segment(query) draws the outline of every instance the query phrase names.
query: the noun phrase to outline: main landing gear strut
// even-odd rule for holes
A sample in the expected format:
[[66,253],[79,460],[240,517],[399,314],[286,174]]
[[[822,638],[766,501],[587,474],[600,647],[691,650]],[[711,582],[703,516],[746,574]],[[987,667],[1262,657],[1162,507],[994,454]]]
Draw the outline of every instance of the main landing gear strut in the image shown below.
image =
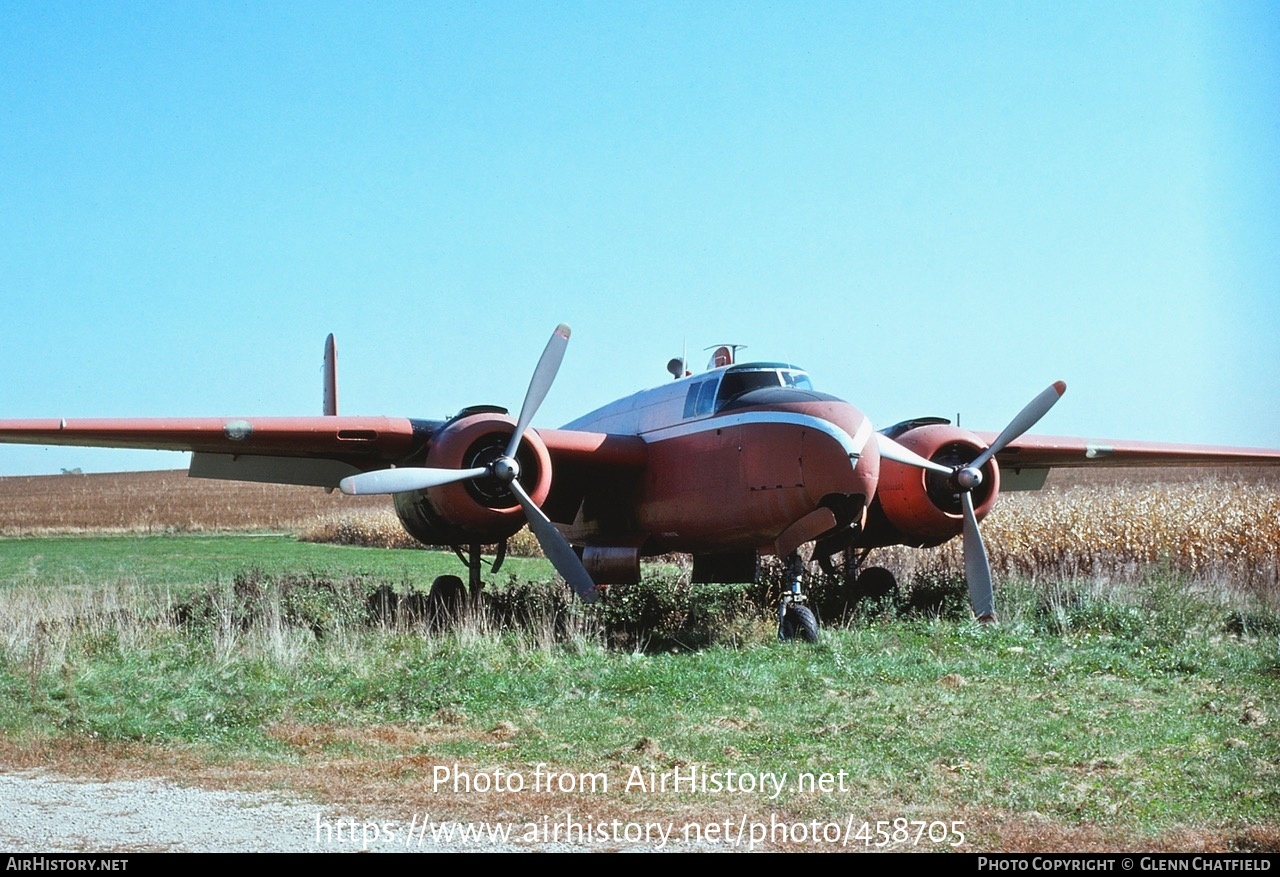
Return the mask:
[[780,641],[789,641],[799,639],[812,644],[818,641],[818,623],[813,611],[806,603],[806,598],[802,591],[802,575],[805,565],[798,552],[792,552],[786,559],[787,580],[788,586],[780,601],[778,609],[779,626],[778,635]]
[[[468,567],[468,588],[472,601],[478,600],[483,586],[481,575],[483,561],[482,554],[482,544],[472,544],[468,546],[468,551],[464,553],[461,546],[453,545],[454,553]],[[490,565],[490,573],[495,574],[499,571],[505,558],[507,549],[507,539],[498,543],[494,559]]]

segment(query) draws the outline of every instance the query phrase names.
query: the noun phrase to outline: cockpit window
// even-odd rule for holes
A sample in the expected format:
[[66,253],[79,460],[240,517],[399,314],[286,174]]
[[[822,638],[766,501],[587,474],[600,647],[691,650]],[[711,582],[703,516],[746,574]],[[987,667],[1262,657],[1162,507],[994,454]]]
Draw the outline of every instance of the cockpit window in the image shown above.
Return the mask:
[[812,391],[813,387],[809,377],[805,372],[783,363],[763,363],[730,367],[722,372],[718,370],[707,377],[691,382],[686,392],[682,417],[686,419],[706,416],[722,408],[734,399],[750,391],[769,388],[789,388]]
[[812,384],[807,374],[791,368],[773,367],[746,367],[739,369],[730,368],[722,378],[716,398],[716,409],[718,410],[734,399],[750,391],[767,388],[786,387],[804,390],[813,390]]
[[798,389],[811,391],[814,389],[811,381],[808,375],[803,372],[788,370],[781,370],[779,373],[784,385]]
[[762,369],[758,370],[729,371],[725,374],[721,382],[717,396],[717,407],[721,406],[735,398],[749,391],[764,388],[782,386],[776,369]]

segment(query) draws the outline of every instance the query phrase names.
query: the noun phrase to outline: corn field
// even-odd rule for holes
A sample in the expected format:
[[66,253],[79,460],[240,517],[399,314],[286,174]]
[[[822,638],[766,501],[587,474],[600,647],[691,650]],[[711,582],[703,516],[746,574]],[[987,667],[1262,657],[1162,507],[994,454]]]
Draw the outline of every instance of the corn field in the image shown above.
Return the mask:
[[[1017,576],[1041,582],[1087,579],[1098,582],[1137,582],[1153,570],[1166,570],[1212,584],[1231,587],[1280,600],[1280,480],[1273,473],[1232,470],[1199,474],[1190,480],[1185,472],[1174,472],[1170,481],[1162,473],[1119,471],[1115,473],[1088,473],[1083,477],[1065,477],[1039,491],[1003,494],[981,528],[993,571],[999,580]],[[873,553],[868,563],[887,566],[901,576],[963,577],[962,540],[956,539],[936,549],[889,548]]]
[[984,524],[984,533],[997,568],[1026,575],[1053,573],[1097,574],[1100,570],[1117,571],[1158,564],[1199,577],[1226,575],[1231,578],[1275,582],[1280,575],[1280,493],[1278,485],[1216,480],[1196,482],[1072,487],[1050,491],[1045,495],[1019,493],[1007,496]]

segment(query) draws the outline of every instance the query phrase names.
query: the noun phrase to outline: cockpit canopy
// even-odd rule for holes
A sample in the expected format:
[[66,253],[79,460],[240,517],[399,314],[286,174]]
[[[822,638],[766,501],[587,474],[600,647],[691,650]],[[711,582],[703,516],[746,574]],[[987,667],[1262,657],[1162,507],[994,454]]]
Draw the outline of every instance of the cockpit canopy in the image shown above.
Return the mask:
[[683,415],[685,419],[712,414],[743,394],[755,390],[770,388],[790,388],[813,391],[813,386],[808,374],[792,365],[783,363],[749,363],[729,367],[691,380],[685,400]]

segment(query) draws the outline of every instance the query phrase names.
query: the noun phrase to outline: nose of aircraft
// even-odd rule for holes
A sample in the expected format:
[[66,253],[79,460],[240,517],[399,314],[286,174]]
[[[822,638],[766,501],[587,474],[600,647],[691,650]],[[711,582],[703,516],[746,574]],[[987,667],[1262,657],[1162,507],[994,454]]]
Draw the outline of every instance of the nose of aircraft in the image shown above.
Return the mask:
[[807,491],[814,501],[821,502],[833,495],[860,496],[867,502],[874,494],[880,468],[880,455],[870,420],[855,406],[837,399],[798,403],[796,413],[802,415],[824,436],[811,442],[806,440],[801,465]]

